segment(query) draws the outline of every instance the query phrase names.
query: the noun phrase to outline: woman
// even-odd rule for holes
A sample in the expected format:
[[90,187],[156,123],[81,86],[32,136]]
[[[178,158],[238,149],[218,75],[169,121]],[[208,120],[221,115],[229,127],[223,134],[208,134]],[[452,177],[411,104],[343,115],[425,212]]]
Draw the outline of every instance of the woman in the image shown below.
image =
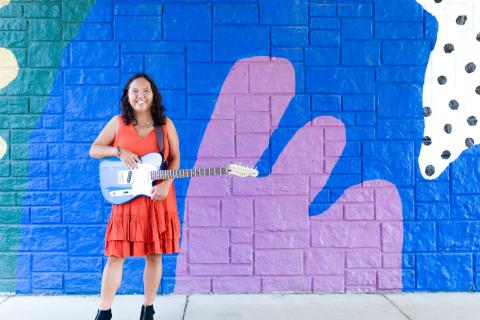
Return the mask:
[[[154,312],[153,305],[162,274],[162,253],[171,254],[179,251],[180,225],[177,209],[174,186],[171,179],[156,181],[151,191],[151,197],[140,196],[122,205],[113,205],[105,236],[105,254],[109,258],[103,272],[100,305],[95,320],[112,319],[111,307],[116,291],[121,284],[123,264],[127,256],[146,256],[144,275],[144,302],[142,306],[140,319],[152,320]],[[179,140],[173,123],[164,113],[165,109],[162,103],[162,98],[154,82],[148,75],[141,73],[133,76],[127,83],[123,91],[121,102],[122,113],[112,118],[102,130],[91,146],[89,153],[92,158],[117,157],[127,166],[132,169],[136,168],[141,161],[139,158],[148,153],[159,152],[154,126],[162,126],[164,133],[164,155],[168,165],[163,169],[178,169],[180,164]]]

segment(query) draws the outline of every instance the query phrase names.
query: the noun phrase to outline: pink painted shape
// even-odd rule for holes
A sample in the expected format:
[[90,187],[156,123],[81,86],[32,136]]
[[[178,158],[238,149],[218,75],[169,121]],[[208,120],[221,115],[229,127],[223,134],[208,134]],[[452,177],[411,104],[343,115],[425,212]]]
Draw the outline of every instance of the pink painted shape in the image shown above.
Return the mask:
[[[332,207],[321,215],[309,217],[309,205],[328,180],[328,169],[333,168],[345,145],[345,129],[342,122],[332,117],[317,117],[299,129],[285,147],[274,164],[270,175],[262,178],[216,177],[198,177],[191,180],[187,195],[187,203],[199,206],[187,210],[183,227],[182,249],[177,261],[176,293],[219,292],[223,293],[282,292],[389,292],[402,290],[401,261],[403,231],[401,199],[395,186],[385,181],[368,181],[348,189]],[[274,131],[294,94],[295,84],[294,68],[288,60],[265,57],[256,57],[238,61],[227,76],[198,152],[198,158],[194,167],[222,166],[242,159],[243,164],[254,165],[268,146],[270,133]],[[220,226],[215,226],[220,216]]]

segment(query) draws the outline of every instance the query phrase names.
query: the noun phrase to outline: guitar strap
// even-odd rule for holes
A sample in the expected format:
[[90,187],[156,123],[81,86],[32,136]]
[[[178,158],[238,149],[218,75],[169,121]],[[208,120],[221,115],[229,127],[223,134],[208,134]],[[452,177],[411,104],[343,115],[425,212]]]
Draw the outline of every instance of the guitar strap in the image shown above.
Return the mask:
[[165,147],[164,142],[164,133],[163,126],[154,126],[156,137],[158,147],[162,156],[162,164],[161,168],[163,168],[166,164],[166,159],[164,159],[164,151]]

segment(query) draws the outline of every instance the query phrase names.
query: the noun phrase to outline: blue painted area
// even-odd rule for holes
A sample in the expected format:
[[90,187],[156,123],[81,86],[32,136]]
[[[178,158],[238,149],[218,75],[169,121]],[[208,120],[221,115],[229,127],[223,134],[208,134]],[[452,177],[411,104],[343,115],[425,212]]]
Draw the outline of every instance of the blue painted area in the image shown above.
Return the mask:
[[[198,1],[152,1],[150,10],[133,2],[116,6],[113,15],[111,1],[97,1],[86,21],[106,22],[113,32],[103,34],[98,41],[82,41],[90,25],[83,25],[78,38],[70,44],[65,52],[65,61],[36,129],[30,137],[30,158],[49,162],[48,180],[41,177],[41,169],[32,160],[30,170],[30,187],[24,201],[31,224],[24,227],[20,251],[42,250],[38,254],[64,254],[54,258],[60,270],[44,270],[44,258],[34,256],[33,264],[18,271],[22,276],[32,271],[64,272],[64,293],[98,293],[104,263],[103,238],[110,205],[101,200],[98,184],[98,162],[88,158],[88,147],[111,116],[119,112],[118,103],[121,88],[131,74],[140,71],[150,71],[162,89],[169,115],[174,119],[181,143],[182,167],[193,166],[205,128],[224,80],[236,60],[248,57],[273,54],[294,61],[298,95],[292,101],[257,165],[263,177],[268,174],[283,148],[299,128],[316,116],[330,115],[342,120],[346,126],[347,144],[325,187],[315,198],[310,208],[310,215],[322,214],[350,187],[366,180],[381,179],[392,182],[399,189],[403,205],[404,229],[403,283],[405,291],[477,291],[479,266],[474,267],[480,253],[478,202],[480,181],[479,164],[474,150],[458,160],[436,181],[425,181],[418,173],[418,152],[423,133],[421,89],[429,53],[435,42],[437,23],[413,0],[395,0],[357,1],[327,0],[310,4],[305,0],[253,0],[234,3]],[[127,261],[120,293],[141,293],[143,260],[134,258]],[[161,293],[170,293],[174,290],[176,255],[165,256]],[[59,290],[58,278],[54,273],[33,278],[34,290]],[[175,183],[182,222],[188,180],[178,178]],[[30,283],[18,281],[17,292],[31,292]],[[76,206],[79,198],[89,203],[88,209]],[[140,15],[130,24],[125,22],[130,13]],[[22,157],[22,150],[12,148],[13,157]],[[65,125],[59,129],[55,125],[63,114]]]

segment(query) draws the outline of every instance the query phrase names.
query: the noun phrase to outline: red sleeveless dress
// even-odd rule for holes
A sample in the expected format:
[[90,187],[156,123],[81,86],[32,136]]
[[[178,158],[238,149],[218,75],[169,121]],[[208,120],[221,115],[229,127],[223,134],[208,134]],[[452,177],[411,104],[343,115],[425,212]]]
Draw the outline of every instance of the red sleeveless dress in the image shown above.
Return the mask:
[[[179,252],[180,229],[174,184],[172,183],[166,198],[160,201],[153,200],[145,196],[140,196],[126,203],[118,205],[112,205],[111,215],[105,232],[105,256],[125,257],[130,256],[144,256],[148,254],[169,254]],[[112,145],[126,149],[140,156],[159,151],[154,129],[146,136],[142,138],[131,124],[125,125],[120,115],[118,131]],[[168,133],[165,123],[163,127],[164,131],[165,159],[168,159],[169,153]]]

